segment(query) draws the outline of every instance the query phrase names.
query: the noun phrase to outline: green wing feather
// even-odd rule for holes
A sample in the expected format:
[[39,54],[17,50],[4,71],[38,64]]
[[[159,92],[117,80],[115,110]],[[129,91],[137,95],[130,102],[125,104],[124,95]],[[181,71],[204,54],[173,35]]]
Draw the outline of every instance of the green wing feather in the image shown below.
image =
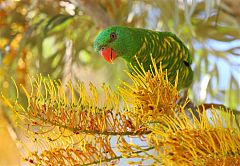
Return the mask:
[[143,64],[145,70],[150,69],[151,59],[150,54],[154,58],[157,64],[161,63],[163,71],[167,69],[168,77],[170,82],[174,83],[177,75],[177,71],[179,72],[178,83],[178,89],[181,89],[189,87],[193,80],[193,72],[190,66],[192,63],[192,57],[188,49],[180,39],[174,34],[170,32],[159,32],[142,29],[136,29],[141,36],[141,43],[142,43],[140,48],[131,59],[127,60],[136,66],[136,56],[138,61]]

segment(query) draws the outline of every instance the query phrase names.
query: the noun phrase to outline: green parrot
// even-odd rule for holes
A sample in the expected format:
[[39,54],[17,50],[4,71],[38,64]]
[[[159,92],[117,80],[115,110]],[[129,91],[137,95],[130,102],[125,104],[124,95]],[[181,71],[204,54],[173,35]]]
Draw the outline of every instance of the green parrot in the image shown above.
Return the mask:
[[188,49],[182,41],[174,34],[170,32],[161,32],[138,28],[133,28],[121,26],[113,26],[107,28],[101,32],[97,37],[94,43],[94,50],[102,56],[104,57],[107,62],[112,63],[116,58],[120,57],[126,60],[129,65],[130,63],[134,66],[138,66],[137,60],[141,63],[146,71],[150,69],[151,62],[151,55],[155,60],[157,65],[161,63],[163,71],[167,70],[168,79],[173,85],[176,79],[177,73],[178,70],[178,90],[187,89],[191,84],[193,80],[193,72],[190,65],[192,64],[192,57]]

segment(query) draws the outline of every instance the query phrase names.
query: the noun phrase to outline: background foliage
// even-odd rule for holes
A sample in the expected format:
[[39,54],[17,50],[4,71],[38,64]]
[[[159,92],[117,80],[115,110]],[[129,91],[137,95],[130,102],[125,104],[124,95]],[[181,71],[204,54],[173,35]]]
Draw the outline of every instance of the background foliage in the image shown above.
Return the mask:
[[[0,60],[1,66],[0,71],[1,75],[0,80],[2,93],[7,96],[15,96],[15,90],[12,84],[11,78],[15,79],[17,84],[21,84],[26,87],[30,87],[28,76],[40,73],[44,76],[62,80],[64,82],[80,80],[87,82],[92,81],[96,85],[100,85],[104,82],[113,86],[118,85],[120,79],[124,80],[128,79],[123,72],[126,68],[125,63],[120,59],[115,61],[114,65],[107,64],[104,59],[94,53],[92,45],[96,36],[102,28],[116,24],[135,27],[142,27],[162,31],[172,31],[182,38],[189,48],[194,58],[194,82],[191,89],[190,95],[195,103],[210,102],[223,103],[233,108],[240,109],[240,27],[240,0],[199,0],[157,0],[130,1],[124,0],[61,0],[57,1],[51,0],[0,0]],[[1,118],[8,120],[9,116],[9,111],[2,107],[1,114]],[[0,149],[5,146],[1,145],[4,141],[0,140]],[[25,101],[21,94],[19,100]],[[1,135],[6,135],[3,129]],[[1,126],[7,126],[2,123]]]

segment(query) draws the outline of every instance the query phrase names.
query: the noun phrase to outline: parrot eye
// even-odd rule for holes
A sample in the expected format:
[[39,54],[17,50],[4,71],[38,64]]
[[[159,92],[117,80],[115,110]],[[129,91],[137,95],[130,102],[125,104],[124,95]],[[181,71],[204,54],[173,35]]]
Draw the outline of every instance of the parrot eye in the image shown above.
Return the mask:
[[116,33],[114,32],[113,31],[110,35],[110,38],[113,40],[115,40],[117,37]]

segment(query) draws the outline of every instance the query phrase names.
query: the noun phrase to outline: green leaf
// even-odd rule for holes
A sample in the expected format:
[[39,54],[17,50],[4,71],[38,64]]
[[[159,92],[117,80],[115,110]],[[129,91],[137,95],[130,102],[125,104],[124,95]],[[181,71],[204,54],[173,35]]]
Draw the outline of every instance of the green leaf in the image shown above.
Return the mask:
[[57,14],[59,15],[56,15],[50,19],[49,20],[44,28],[44,33],[46,34],[50,31],[54,29],[56,27],[62,24],[68,20],[74,17],[70,15]]

